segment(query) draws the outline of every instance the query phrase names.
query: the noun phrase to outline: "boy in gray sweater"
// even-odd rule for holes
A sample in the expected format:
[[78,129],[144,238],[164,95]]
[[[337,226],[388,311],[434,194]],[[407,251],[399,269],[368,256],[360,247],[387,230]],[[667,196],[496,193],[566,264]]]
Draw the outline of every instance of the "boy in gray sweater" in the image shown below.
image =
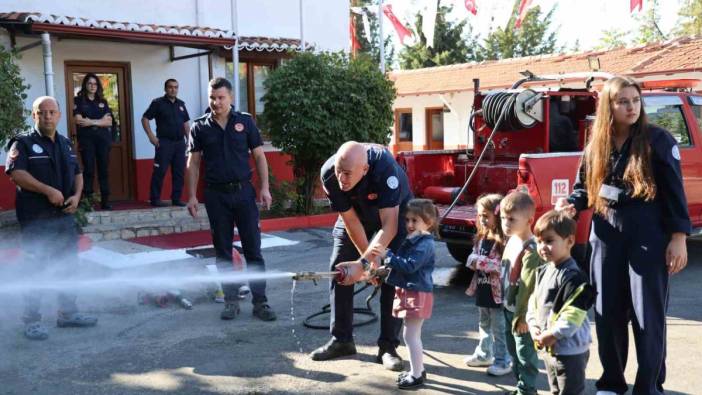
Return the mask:
[[526,319],[540,357],[545,363],[551,393],[561,395],[578,395],[585,393],[585,370],[589,356],[589,348],[591,341],[587,312],[594,302],[596,293],[585,275],[571,256],[570,251],[575,241],[576,222],[564,213],[553,211],[549,211],[538,220],[534,229],[538,252],[547,263],[537,269],[535,290],[530,298]]

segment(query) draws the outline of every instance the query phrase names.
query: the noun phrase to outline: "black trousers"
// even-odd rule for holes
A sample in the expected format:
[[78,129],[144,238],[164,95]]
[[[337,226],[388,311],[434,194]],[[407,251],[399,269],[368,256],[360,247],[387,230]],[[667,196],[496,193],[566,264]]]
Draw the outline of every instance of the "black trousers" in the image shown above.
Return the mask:
[[665,380],[666,336],[666,317],[669,277],[664,256],[671,236],[663,230],[661,211],[655,203],[636,203],[613,211],[608,219],[594,214],[590,238],[592,248],[591,267],[591,278],[598,291],[595,312],[599,356],[604,370],[596,385],[599,390],[623,393],[628,390],[624,375],[628,352],[628,323],[632,322],[638,366],[633,393],[650,395],[663,394],[663,384]]
[[[206,209],[211,229],[211,233],[216,255],[216,263],[220,272],[233,272],[232,251],[233,227],[237,227],[245,258],[248,271],[265,271],[265,263],[261,253],[261,236],[259,226],[259,212],[256,203],[256,193],[250,182],[243,182],[240,189],[227,191],[205,188],[204,192]],[[249,281],[253,303],[262,303],[267,301],[265,280]],[[238,300],[238,289],[240,284],[234,283],[222,283],[226,301]]]
[[160,200],[161,192],[164,178],[170,165],[172,175],[172,184],[171,201],[181,200],[181,198],[184,182],[185,154],[186,145],[184,139],[176,140],[163,139],[159,139],[159,146],[155,148],[155,154],[153,170],[150,187],[150,201],[155,201]]
[[[353,314],[354,302],[353,298],[354,286],[347,286],[339,284],[332,280],[330,287],[331,316],[330,329],[332,337],[338,341],[347,342],[353,340]],[[380,291],[380,332],[377,343],[380,350],[395,350],[400,344],[400,333],[402,326],[402,320],[392,316],[392,310],[395,291],[394,287],[383,282]],[[343,262],[356,260],[361,256],[343,227],[343,223],[339,219],[333,230],[333,248],[330,260],[331,264],[331,271],[335,271],[336,265]],[[405,225],[400,223],[397,234],[388,247],[395,252],[407,236]],[[369,241],[378,229],[365,229]],[[404,213],[400,212],[400,218],[404,218]]]
[[91,196],[93,193],[93,181],[96,164],[97,164],[98,181],[102,200],[106,201],[110,194],[108,173],[109,171],[109,155],[111,147],[112,139],[110,131],[103,128],[95,129],[79,130],[77,136],[83,167],[84,186],[83,191],[84,196]]
[[[29,268],[29,272],[23,272],[26,277],[36,276],[46,279],[60,279],[74,273],[78,257],[78,233],[76,221],[73,215],[60,215],[54,218],[35,220],[21,226],[21,243],[25,268]],[[25,323],[35,322],[41,320],[40,307],[43,291],[32,291],[24,295],[25,305],[23,319]],[[76,296],[61,290],[58,294],[58,308],[65,313],[72,313],[77,311]]]

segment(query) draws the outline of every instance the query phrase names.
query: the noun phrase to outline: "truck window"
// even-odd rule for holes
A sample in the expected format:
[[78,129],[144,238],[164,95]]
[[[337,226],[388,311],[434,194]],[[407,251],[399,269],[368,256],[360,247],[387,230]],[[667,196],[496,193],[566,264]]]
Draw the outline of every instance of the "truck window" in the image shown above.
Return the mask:
[[702,96],[689,96],[690,107],[695,117],[698,128],[698,130],[702,131]]
[[677,96],[648,96],[644,98],[644,109],[649,119],[650,123],[657,125],[669,131],[681,147],[692,145],[687,125],[684,117],[682,100]]

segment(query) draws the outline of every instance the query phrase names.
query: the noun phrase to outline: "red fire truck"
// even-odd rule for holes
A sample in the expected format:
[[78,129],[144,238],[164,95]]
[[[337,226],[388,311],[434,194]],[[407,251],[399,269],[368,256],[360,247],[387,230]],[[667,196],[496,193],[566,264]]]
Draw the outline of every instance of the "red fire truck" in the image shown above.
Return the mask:
[[[464,263],[472,247],[476,215],[473,204],[479,195],[490,192],[505,194],[516,187],[529,193],[537,204],[537,217],[553,207],[556,200],[571,193],[578,164],[596,108],[598,85],[612,76],[606,73],[569,74],[538,77],[526,71],[525,77],[508,90],[480,92],[479,81],[475,81],[475,93],[470,125],[473,137],[472,150],[456,150],[400,152],[397,159],[407,172],[413,192],[417,196],[435,199],[443,216],[451,205],[455,204],[440,223],[440,234],[452,256]],[[679,142],[686,195],[693,227],[702,227],[702,95],[691,91],[699,80],[643,81],[644,109],[650,121],[668,130]],[[578,231],[573,256],[582,263],[586,262],[590,215],[587,211],[579,216]],[[580,82],[580,87],[572,88],[574,82]],[[553,85],[543,85],[548,81]]]

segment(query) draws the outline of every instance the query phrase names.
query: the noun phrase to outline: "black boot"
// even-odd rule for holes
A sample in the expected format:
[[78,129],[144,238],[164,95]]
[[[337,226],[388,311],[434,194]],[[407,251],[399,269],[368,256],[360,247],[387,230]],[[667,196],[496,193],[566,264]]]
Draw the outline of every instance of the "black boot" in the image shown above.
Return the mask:
[[107,211],[113,210],[111,209],[113,208],[112,206],[109,202],[108,198],[104,196],[101,199],[101,209]]
[[311,359],[315,361],[324,361],[340,357],[353,355],[356,354],[356,349],[353,341],[347,342],[340,342],[333,338],[329,342],[315,350],[310,355]]

